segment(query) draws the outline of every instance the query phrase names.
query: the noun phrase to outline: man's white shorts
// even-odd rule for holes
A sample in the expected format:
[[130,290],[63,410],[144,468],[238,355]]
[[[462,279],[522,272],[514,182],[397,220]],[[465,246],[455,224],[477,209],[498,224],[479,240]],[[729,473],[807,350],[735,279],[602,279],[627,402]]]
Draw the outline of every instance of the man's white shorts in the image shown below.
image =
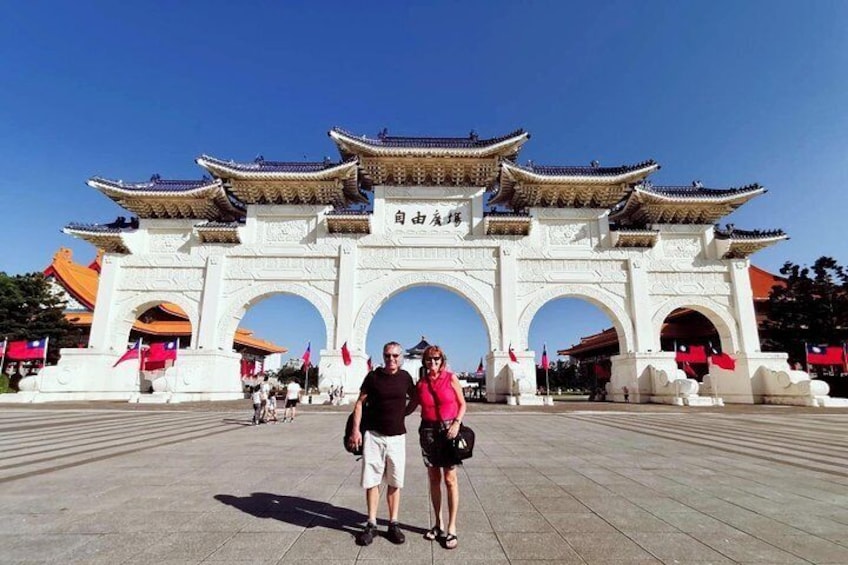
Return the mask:
[[387,436],[371,431],[365,431],[363,439],[363,450],[362,463],[361,486],[367,489],[380,485],[384,476],[388,485],[393,487],[402,488],[404,483],[405,461],[406,450],[405,445],[406,435]]

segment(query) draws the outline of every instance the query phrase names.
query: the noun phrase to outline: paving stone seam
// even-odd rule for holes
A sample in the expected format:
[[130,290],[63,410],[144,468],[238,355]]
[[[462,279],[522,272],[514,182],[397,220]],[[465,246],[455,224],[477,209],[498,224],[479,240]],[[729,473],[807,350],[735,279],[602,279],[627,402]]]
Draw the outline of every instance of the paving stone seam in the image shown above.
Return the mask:
[[58,422],[42,423],[34,423],[30,425],[7,428],[0,427],[4,434],[12,434],[18,432],[24,432],[32,430],[40,430],[60,428],[65,428],[85,423],[100,423],[114,421],[126,420],[126,413],[122,414],[116,414],[113,416],[88,418],[81,420],[74,420]]
[[[847,459],[837,454],[831,458],[829,454],[833,452],[845,452],[848,457],[848,450],[831,448],[826,444],[818,442],[804,441],[784,436],[784,441],[772,440],[767,438],[763,439],[758,434],[738,433],[729,431],[725,432],[725,428],[720,428],[713,425],[707,426],[702,426],[695,424],[677,424],[674,429],[675,432],[688,432],[687,437],[695,437],[706,440],[721,441],[736,443],[743,440],[748,445],[765,446],[761,449],[774,453],[807,453],[811,455],[819,456],[819,458],[808,458],[809,460],[832,465],[843,466],[838,463]],[[805,447],[818,445],[823,446],[824,450]],[[648,425],[641,422],[635,426],[644,429]],[[781,449],[781,446],[791,445],[791,449]],[[777,448],[777,449],[765,449],[766,447]],[[621,425],[628,425],[623,421]]]
[[[722,425],[720,429],[748,434],[757,437],[764,437],[783,439],[791,439],[817,445],[824,445],[832,447],[838,450],[848,452],[848,448],[846,448],[844,442],[840,442],[834,433],[824,432],[820,430],[815,434],[803,431],[801,428],[794,426],[790,427],[784,426],[783,431],[776,432],[770,431],[770,428],[748,426],[738,423],[738,425]],[[648,421],[666,424],[661,418],[650,418]],[[675,427],[685,425],[675,421]],[[690,424],[694,420],[688,420]],[[711,422],[714,428],[715,422]],[[700,420],[696,420],[693,422],[700,422]]]
[[[61,434],[45,434],[33,435],[26,440],[44,437],[39,441],[29,441],[24,445],[8,449],[2,448],[0,461],[10,458],[18,457],[22,455],[9,455],[16,451],[23,451],[37,447],[55,445],[59,440],[63,440],[68,437],[79,437],[86,440],[95,438],[108,437],[114,437],[117,431],[125,432],[140,429],[160,429],[184,422],[197,421],[207,421],[209,418],[197,418],[190,420],[177,417],[177,418],[125,421],[120,422],[114,425],[106,426],[89,425]],[[28,454],[32,455],[64,449],[64,448],[54,448],[38,451],[29,451]],[[87,430],[95,430],[100,433],[85,433]],[[15,445],[19,444],[21,440],[15,440]],[[66,444],[72,446],[72,441]]]
[[[176,431],[170,428],[163,430],[154,431],[134,435],[130,440],[122,441],[118,439],[125,435],[113,434],[108,440],[95,442],[102,445],[101,447],[78,450],[74,448],[79,446],[68,447],[71,451],[65,454],[0,465],[0,471],[48,462],[70,457],[74,457],[108,449],[119,448],[124,446],[153,441],[162,437],[171,437],[194,433],[201,430],[211,429],[229,425],[225,424],[210,425],[207,421],[201,420],[188,426],[184,426]],[[17,455],[0,459],[2,461],[24,457],[37,456],[39,453]],[[139,440],[140,436],[148,439]]]
[[848,478],[848,473],[836,470],[822,468],[774,457],[769,457],[765,455],[756,455],[755,452],[737,449],[705,440],[696,440],[692,438],[686,439],[676,436],[670,433],[665,433],[655,430],[635,430],[631,427],[626,426],[609,422],[586,421],[586,422],[631,432],[660,438],[667,439],[692,445],[698,445],[718,450],[763,460],[795,466],[803,469],[825,473]]
[[[192,440],[218,435],[235,431],[233,427],[227,427],[226,429],[215,431],[209,433],[176,439],[156,444],[99,456],[80,461],[72,462],[48,468],[40,469],[32,471],[4,477],[0,477],[0,484],[30,477],[42,475],[57,471],[106,460],[126,455],[157,448],[181,443]],[[145,442],[135,442],[138,443],[147,443]]]

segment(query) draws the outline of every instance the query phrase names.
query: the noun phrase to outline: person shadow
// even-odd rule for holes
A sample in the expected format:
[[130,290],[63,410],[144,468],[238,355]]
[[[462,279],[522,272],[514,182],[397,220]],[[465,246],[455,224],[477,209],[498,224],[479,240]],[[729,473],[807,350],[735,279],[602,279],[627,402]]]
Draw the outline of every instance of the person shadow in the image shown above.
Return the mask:
[[[363,513],[324,502],[299,497],[262,492],[255,492],[245,496],[238,496],[223,494],[213,495],[216,500],[258,518],[279,520],[289,524],[309,529],[318,527],[346,532],[354,536],[361,531],[367,519],[367,515]],[[402,530],[423,535],[428,530],[399,522]],[[378,524],[384,527],[388,525],[388,520],[378,519]]]

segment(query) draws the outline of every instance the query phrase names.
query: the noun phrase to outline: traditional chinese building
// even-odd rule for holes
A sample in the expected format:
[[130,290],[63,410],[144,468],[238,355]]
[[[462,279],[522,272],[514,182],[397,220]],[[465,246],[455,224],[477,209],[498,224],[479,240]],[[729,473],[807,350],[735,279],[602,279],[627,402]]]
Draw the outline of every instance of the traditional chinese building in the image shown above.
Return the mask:
[[[786,391],[776,385],[789,370],[785,354],[761,352],[747,256],[786,237],[781,231],[747,231],[714,227],[720,218],[766,191],[753,183],[740,188],[658,187],[648,181],[659,165],[650,159],[623,166],[547,166],[519,163],[518,155],[530,136],[523,129],[496,137],[404,137],[382,132],[374,138],[334,128],[328,134],[340,153],[339,161],[305,162],[273,161],[260,158],[246,162],[204,155],[195,160],[209,176],[193,181],[152,179],[133,183],[93,177],[88,184],[139,217],[137,223],[70,224],[65,231],[105,249],[87,350],[65,351],[60,366],[41,374],[32,398],[67,398],[70,393],[110,399],[134,393],[132,376],[112,367],[116,352],[124,349],[138,316],[155,304],[173,304],[189,319],[192,328],[188,346],[177,362],[171,390],[174,399],[239,398],[238,357],[231,346],[243,313],[259,300],[277,293],[294,294],[312,303],[325,323],[327,349],[320,352],[321,385],[342,383],[346,391],[356,391],[366,368],[366,336],[376,311],[395,294],[415,286],[438,286],[464,297],[478,312],[490,344],[486,360],[486,388],[488,400],[537,404],[534,353],[528,349],[529,328],[537,312],[550,301],[569,296],[582,298],[602,308],[615,327],[619,353],[611,358],[612,388],[628,388],[632,402],[670,399],[668,381],[679,377],[673,353],[662,351],[662,326],[671,313],[682,308],[699,312],[713,323],[721,349],[736,356],[735,369],[722,377],[724,399],[735,402],[785,401]],[[792,402],[819,402],[819,392],[792,394]],[[354,367],[343,364],[340,349],[347,342]],[[697,401],[696,390],[685,401]]]

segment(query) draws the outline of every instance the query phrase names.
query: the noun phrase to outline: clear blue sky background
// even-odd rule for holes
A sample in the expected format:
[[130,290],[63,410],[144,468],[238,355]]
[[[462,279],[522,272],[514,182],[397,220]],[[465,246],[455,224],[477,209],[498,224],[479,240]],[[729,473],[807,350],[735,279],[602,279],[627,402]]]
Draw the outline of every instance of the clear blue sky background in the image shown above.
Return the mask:
[[[325,131],[335,125],[372,136],[385,126],[394,134],[465,135],[473,128],[482,136],[496,136],[522,126],[533,134],[519,158],[546,164],[624,164],[654,157],[664,168],[652,178],[656,184],[688,184],[695,178],[714,188],[759,182],[771,190],[726,219],[743,228],[784,228],[793,239],[754,256],[755,264],[776,271],[785,260],[809,264],[823,254],[848,263],[843,226],[848,196],[848,3],[835,1],[551,2],[302,2],[205,2],[18,2],[0,18],[0,153],[3,165],[4,242],[0,268],[8,274],[42,270],[59,246],[71,246],[78,261],[90,261],[94,249],[59,232],[70,221],[108,222],[123,211],[83,181],[94,175],[140,181],[157,172],[166,178],[199,178],[202,172],[192,161],[200,153],[247,161],[262,153],[268,159],[295,160],[337,155]],[[380,343],[392,337],[412,346],[422,333],[449,348],[456,369],[474,369],[487,346],[482,323],[471,306],[446,292],[424,288],[399,295],[379,311],[369,334],[369,353],[377,355]],[[319,315],[299,300],[277,296],[249,311],[244,324],[300,354],[309,339],[315,352],[325,345]],[[559,301],[542,309],[529,336],[534,349],[565,347],[608,324],[602,313],[579,301]]]

